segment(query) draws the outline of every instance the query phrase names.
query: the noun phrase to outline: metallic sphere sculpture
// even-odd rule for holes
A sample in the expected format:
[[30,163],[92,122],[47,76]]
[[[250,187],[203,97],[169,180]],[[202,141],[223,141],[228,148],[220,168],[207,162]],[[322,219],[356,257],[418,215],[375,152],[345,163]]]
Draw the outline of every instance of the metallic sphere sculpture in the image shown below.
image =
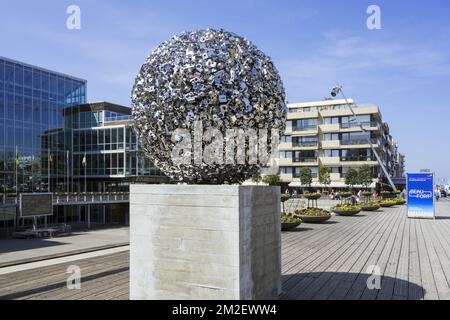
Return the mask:
[[[158,46],[147,59],[136,78],[132,93],[132,113],[135,120],[134,128],[140,140],[142,148],[151,161],[163,172],[177,181],[192,183],[237,183],[249,178],[260,171],[261,164],[249,163],[232,163],[221,161],[210,163],[191,161],[180,163],[174,161],[172,152],[176,144],[185,138],[174,137],[174,132],[178,129],[193,130],[195,123],[201,123],[203,129],[216,128],[225,136],[227,129],[247,130],[252,129],[258,130],[265,129],[270,133],[274,129],[279,133],[277,139],[283,135],[285,127],[286,111],[284,87],[277,71],[270,58],[249,41],[237,35],[223,30],[206,29],[190,32],[186,32],[174,37]],[[192,149],[192,153],[186,152],[185,156],[192,160],[196,151]],[[200,148],[206,147],[207,141],[201,139]],[[269,143],[262,147],[270,149]]]

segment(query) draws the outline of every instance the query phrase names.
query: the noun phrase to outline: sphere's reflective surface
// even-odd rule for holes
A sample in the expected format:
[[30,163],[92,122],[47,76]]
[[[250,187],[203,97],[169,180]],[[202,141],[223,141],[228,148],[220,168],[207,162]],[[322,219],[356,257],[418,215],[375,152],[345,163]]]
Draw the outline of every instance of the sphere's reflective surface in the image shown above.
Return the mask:
[[[173,133],[177,129],[193,130],[194,122],[203,124],[203,129],[216,128],[225,135],[227,129],[267,129],[269,137],[272,129],[276,129],[280,136],[284,133],[286,113],[284,88],[278,73],[270,58],[249,41],[241,37],[223,30],[206,29],[180,34],[163,43],[152,52],[142,67],[136,79],[132,94],[132,112],[135,119],[135,129],[145,152],[153,163],[169,176],[179,181],[194,183],[235,183],[247,179],[259,171],[260,164],[251,163],[239,164],[193,162],[181,164],[174,162],[171,154],[178,140],[173,138]],[[194,158],[195,149],[191,154],[186,156]],[[270,150],[270,140],[266,146]],[[208,142],[203,142],[204,147]]]

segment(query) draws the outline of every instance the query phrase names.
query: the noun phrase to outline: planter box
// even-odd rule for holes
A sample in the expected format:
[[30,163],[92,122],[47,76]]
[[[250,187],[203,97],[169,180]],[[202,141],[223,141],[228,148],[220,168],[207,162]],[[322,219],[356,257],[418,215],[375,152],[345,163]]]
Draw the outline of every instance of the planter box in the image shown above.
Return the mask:
[[384,207],[385,208],[394,206],[396,204],[381,203],[380,202],[380,207]]
[[281,239],[280,216],[280,187],[263,186],[213,185],[147,185],[132,184],[130,188],[130,298],[136,300],[184,300],[277,299],[281,291]]
[[307,223],[321,223],[326,221],[330,219],[332,217],[330,216],[320,216],[302,215],[296,215],[303,220],[302,221],[302,222]]
[[300,222],[282,222],[281,225],[281,230],[284,231],[291,230],[297,227],[302,223]]
[[339,215],[344,216],[352,216],[357,214],[361,212],[361,210],[333,210],[333,212]]
[[362,206],[362,211],[375,211],[381,208],[379,207],[381,206],[376,207],[366,206],[368,207]]

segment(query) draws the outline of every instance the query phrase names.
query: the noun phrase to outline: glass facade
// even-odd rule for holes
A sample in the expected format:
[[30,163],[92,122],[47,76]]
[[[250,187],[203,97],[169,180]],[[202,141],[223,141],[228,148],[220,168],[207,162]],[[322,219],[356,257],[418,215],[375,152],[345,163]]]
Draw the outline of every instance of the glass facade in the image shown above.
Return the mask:
[[[69,106],[86,103],[86,81],[0,57],[0,192],[13,192],[17,191],[36,192],[55,191],[64,187],[64,180],[67,167],[66,152],[69,148],[70,143],[68,134],[64,129],[63,109]],[[49,189],[49,180],[51,185]]]
[[127,191],[129,182],[134,181],[138,176],[141,181],[147,177],[155,178],[152,182],[161,182],[161,178],[165,179],[164,175],[146,158],[141,149],[137,138],[131,127],[131,112],[129,108],[104,102],[90,104],[80,105],[67,108],[65,115],[66,128],[71,128],[69,141],[72,141],[71,157],[72,169],[71,173],[72,179],[70,189],[77,192],[87,191],[92,192],[115,191]]

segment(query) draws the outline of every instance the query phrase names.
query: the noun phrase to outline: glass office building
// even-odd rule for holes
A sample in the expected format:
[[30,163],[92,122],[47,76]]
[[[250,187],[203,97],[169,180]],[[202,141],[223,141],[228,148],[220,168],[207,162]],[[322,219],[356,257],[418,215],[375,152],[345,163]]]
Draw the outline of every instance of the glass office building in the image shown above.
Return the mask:
[[130,108],[106,102],[97,102],[67,107],[64,112],[65,126],[65,131],[72,143],[69,155],[69,162],[71,182],[69,187],[70,191],[81,192],[85,191],[92,192],[129,191],[129,183],[135,182],[152,183],[168,182],[166,177],[145,157],[138,140],[132,128],[133,121]]
[[40,192],[64,190],[68,162],[66,153],[70,146],[70,138],[68,132],[64,130],[64,109],[69,106],[86,103],[86,81],[70,76],[5,58],[0,57],[0,192]]

